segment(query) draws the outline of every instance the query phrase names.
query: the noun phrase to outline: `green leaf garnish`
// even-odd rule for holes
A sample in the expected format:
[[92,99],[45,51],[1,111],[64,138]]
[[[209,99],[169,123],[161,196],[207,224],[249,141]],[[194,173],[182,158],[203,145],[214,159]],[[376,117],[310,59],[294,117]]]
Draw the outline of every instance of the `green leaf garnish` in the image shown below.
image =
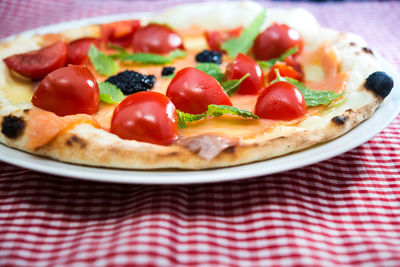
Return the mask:
[[158,64],[162,65],[164,64],[171,63],[174,59],[178,58],[182,58],[186,56],[187,52],[177,49],[173,51],[172,51],[166,56],[150,53],[129,53],[125,50],[113,55],[114,58],[119,59],[122,61],[131,61],[135,63],[148,64]]
[[285,81],[290,83],[296,87],[302,94],[305,100],[307,106],[313,106],[326,105],[328,104],[335,99],[343,95],[343,93],[339,94],[336,93],[331,91],[326,91],[314,90],[310,89],[307,87],[302,83],[295,79],[288,77],[283,78],[280,74],[278,69],[274,69],[277,77],[273,82],[272,80],[271,84],[276,82],[279,81]]
[[222,82],[225,76],[222,72],[218,64],[214,63],[198,63],[195,68],[206,73],[215,78],[218,82]]
[[91,61],[94,67],[99,74],[109,76],[115,74],[118,70],[118,65],[114,62],[113,58],[105,54],[99,50],[92,44],[89,49],[89,53],[88,54]]
[[260,66],[262,69],[266,69],[272,67],[276,62],[283,61],[288,57],[291,55],[295,54],[298,50],[298,47],[294,47],[289,49],[280,56],[276,58],[265,61],[257,61],[257,62]]
[[99,84],[98,82],[100,95],[100,100],[106,103],[111,104],[117,104],[121,102],[125,97],[120,89],[115,85],[111,83],[107,82],[100,82]]
[[201,114],[191,114],[187,113],[177,110],[178,120],[178,127],[181,128],[185,128],[187,127],[186,122],[190,122],[197,121],[203,118],[214,117],[219,117],[223,115],[228,114],[234,115],[245,118],[259,119],[260,118],[256,115],[248,111],[229,106],[225,105],[221,105],[210,104],[208,107],[207,111]]
[[248,73],[241,78],[242,79],[236,80],[238,79],[232,80],[230,80],[222,82],[221,84],[223,88],[228,95],[228,96],[232,96],[239,88],[241,83],[247,78],[251,75]]
[[230,39],[223,43],[221,47],[230,57],[235,58],[238,53],[242,53],[246,54],[252,45],[255,39],[259,33],[262,26],[265,20],[266,16],[266,11],[265,9],[257,15],[249,26],[244,29],[239,37]]

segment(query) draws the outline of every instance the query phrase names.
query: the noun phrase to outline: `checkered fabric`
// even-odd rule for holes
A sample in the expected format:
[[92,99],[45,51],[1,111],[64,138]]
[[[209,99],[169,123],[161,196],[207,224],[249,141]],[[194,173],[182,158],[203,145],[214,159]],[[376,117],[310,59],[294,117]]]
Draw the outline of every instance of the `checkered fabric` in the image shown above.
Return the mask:
[[[233,182],[214,184],[170,186],[136,186],[87,182],[47,175],[0,163],[0,266],[185,266],[189,265],[212,266],[258,266],[305,265],[328,266],[335,265],[400,266],[400,116],[382,132],[368,142],[344,154],[314,165],[278,174]],[[368,41],[371,47],[399,69],[400,65],[400,2],[386,2],[295,3],[264,2],[267,6],[304,7],[310,10],[323,25],[360,34]],[[157,1],[135,1],[121,0],[99,1],[68,0],[60,1],[28,0],[0,0],[0,37],[48,24],[88,17],[134,11],[153,11],[184,2],[179,0]]]

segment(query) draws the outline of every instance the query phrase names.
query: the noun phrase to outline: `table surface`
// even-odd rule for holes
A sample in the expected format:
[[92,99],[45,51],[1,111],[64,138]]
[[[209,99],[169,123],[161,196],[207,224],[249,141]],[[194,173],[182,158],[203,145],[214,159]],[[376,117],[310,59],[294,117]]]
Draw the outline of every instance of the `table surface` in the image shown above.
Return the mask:
[[[344,154],[317,164],[284,173],[234,182],[214,184],[170,186],[144,186],[109,184],[79,181],[34,172],[0,162],[0,266],[129,266],[136,265],[157,266],[210,265],[233,266],[300,265],[400,265],[400,116],[382,132],[366,143]],[[374,49],[400,70],[400,2],[335,2],[321,3],[289,2],[263,2],[266,6],[303,7],[311,11],[322,25],[362,35]],[[26,1],[0,0],[0,37],[49,24],[93,16],[140,11],[154,11],[185,2],[181,0],[155,1],[130,1],[126,0],[92,1],[67,0],[63,1],[30,0]]]

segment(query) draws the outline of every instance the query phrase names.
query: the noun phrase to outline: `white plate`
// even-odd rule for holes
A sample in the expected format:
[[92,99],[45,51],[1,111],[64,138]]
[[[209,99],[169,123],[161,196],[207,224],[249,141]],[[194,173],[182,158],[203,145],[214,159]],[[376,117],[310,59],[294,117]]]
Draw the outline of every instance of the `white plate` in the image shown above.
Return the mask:
[[[196,171],[138,171],[80,166],[56,161],[24,152],[0,145],[0,160],[15,165],[41,172],[74,178],[97,181],[136,184],[183,184],[216,182],[234,180],[271,174],[301,167],[328,159],[352,149],[367,141],[383,129],[396,117],[400,110],[400,76],[393,66],[382,59],[384,70],[394,78],[395,86],[390,94],[376,112],[366,121],[362,123],[345,135],[329,142],[295,153],[265,161],[240,166],[217,169]],[[62,31],[66,29],[99,23],[104,23],[132,17],[132,13],[119,15],[100,17],[52,25],[28,31],[20,34],[26,36]],[[150,13],[135,13],[134,17],[139,18],[146,17]],[[11,36],[6,39],[14,38]]]

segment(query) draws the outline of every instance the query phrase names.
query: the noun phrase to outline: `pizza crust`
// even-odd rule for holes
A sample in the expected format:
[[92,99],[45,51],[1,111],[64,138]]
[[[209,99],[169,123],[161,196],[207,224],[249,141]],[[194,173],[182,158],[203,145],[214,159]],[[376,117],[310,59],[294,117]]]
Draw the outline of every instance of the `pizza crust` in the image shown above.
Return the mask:
[[[268,20],[264,26],[265,28],[274,21],[285,23],[298,30],[305,40],[305,50],[315,50],[322,42],[327,40],[331,48],[335,50],[340,62],[340,71],[348,72],[349,78],[343,99],[318,115],[312,116],[294,126],[278,126],[266,134],[258,135],[253,138],[244,139],[224,150],[212,159],[206,159],[180,145],[161,146],[130,140],[124,140],[103,130],[95,128],[88,124],[81,124],[60,134],[51,142],[33,151],[26,150],[26,131],[16,138],[10,138],[0,133],[0,141],[9,146],[62,161],[85,165],[133,169],[159,169],[168,168],[191,169],[203,169],[230,166],[268,159],[303,149],[335,138],[349,131],[372,114],[384,98],[364,88],[364,81],[372,73],[380,69],[380,65],[375,56],[367,50],[365,41],[357,35],[339,32],[320,27],[312,15],[301,9],[290,10],[270,9],[268,13]],[[258,3],[250,2],[223,3],[205,3],[184,5],[170,10],[158,16],[154,20],[167,23],[178,29],[184,26],[200,25],[206,27],[230,28],[240,25],[245,26],[263,9]],[[11,115],[26,120],[31,103],[13,104],[0,93],[0,121]],[[37,43],[19,39],[0,46],[0,57],[35,49],[32,45],[39,45],[40,37],[34,37]],[[10,74],[1,61],[0,70],[0,86],[6,86]],[[65,37],[75,39],[78,35],[74,29],[65,33]],[[97,34],[94,29],[91,34]],[[29,47],[25,43],[32,43]]]

